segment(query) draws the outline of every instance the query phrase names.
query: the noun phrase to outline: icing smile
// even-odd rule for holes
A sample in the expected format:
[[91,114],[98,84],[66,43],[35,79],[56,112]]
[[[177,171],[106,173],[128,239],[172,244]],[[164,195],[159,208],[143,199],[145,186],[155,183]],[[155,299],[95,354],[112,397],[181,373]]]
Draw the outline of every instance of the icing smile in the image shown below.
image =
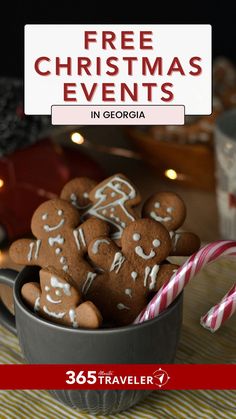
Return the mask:
[[59,304],[63,301],[61,300],[53,300],[50,295],[46,295],[46,298],[50,303],[55,304]]
[[63,225],[65,220],[63,218],[57,225],[49,227],[51,226],[47,225],[44,225],[44,229],[46,232],[50,232],[55,230],[59,228]]
[[144,251],[142,247],[140,246],[136,246],[135,249],[135,253],[140,257],[146,260],[153,258],[156,254],[152,248],[150,252],[148,255],[144,253]]
[[172,217],[168,216],[164,217],[158,216],[153,210],[150,214],[151,217],[157,221],[159,222],[163,221],[161,222],[167,222],[172,220]]

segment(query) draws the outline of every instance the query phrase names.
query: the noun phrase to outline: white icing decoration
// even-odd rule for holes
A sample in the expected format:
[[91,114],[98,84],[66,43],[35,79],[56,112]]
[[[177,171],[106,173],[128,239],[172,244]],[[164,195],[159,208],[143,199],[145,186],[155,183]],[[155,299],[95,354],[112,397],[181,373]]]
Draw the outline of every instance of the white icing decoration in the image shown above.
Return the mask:
[[93,245],[92,247],[92,251],[95,255],[96,254],[98,253],[98,249],[101,243],[105,243],[109,245],[111,243],[108,240],[104,239],[99,239],[101,240],[96,240]]
[[159,265],[154,265],[152,269],[150,274],[151,280],[150,284],[149,285],[149,290],[150,290],[154,289],[156,282],[156,277],[158,273],[160,268]]
[[84,192],[83,195],[83,196],[85,199],[89,198],[89,196],[88,192]]
[[124,229],[126,227],[126,223],[125,222],[121,222],[121,225]]
[[70,309],[69,312],[69,317],[73,327],[76,328],[78,327],[78,324],[76,318],[76,313],[74,309]]
[[170,238],[172,239],[175,233],[173,232],[175,231],[169,231]]
[[62,269],[63,269],[63,271],[67,272],[69,268],[68,265],[64,265]]
[[[71,203],[74,206],[78,209],[80,210],[85,209],[87,209],[90,205],[91,204],[87,204],[83,206],[78,204],[78,200],[76,195],[75,193],[71,193],[70,197]],[[84,196],[84,198],[88,198],[88,196]],[[86,192],[85,193],[86,195]]]
[[62,244],[64,243],[64,239],[60,234],[55,237],[49,237],[48,242],[50,246],[53,246],[55,243]]
[[144,285],[146,288],[148,279],[149,275],[151,279],[149,286],[149,290],[150,290],[154,289],[156,282],[156,278],[159,271],[160,267],[159,265],[155,265],[151,268],[147,266],[145,269],[144,281]]
[[135,253],[140,257],[146,260],[153,258],[156,254],[152,248],[150,252],[147,256],[144,252],[142,247],[140,246],[136,246],[135,249]]
[[115,191],[114,193],[113,191],[111,194],[111,197],[115,197],[116,195]]
[[37,297],[35,301],[34,307],[34,311],[38,311],[40,307],[40,297]]
[[[134,221],[134,217],[129,213],[125,206],[126,202],[136,197],[136,192],[134,188],[125,180],[119,176],[115,175],[112,179],[96,190],[95,197],[98,201],[98,202],[91,206],[88,210],[84,215],[90,214],[91,215],[104,220],[115,226],[117,230],[112,236],[113,239],[118,239],[121,237],[123,230],[121,223],[124,215],[128,221]],[[114,211],[114,207],[118,207],[122,212],[122,217],[119,218],[119,220],[111,219],[111,216],[105,216],[102,211],[105,209],[110,209],[110,211]],[[107,188],[109,188],[115,193],[113,202],[107,203],[107,197],[106,192]],[[123,191],[121,186],[125,186],[128,190],[128,192]]]
[[135,281],[138,275],[138,273],[134,271],[132,271],[131,274],[132,279]]
[[125,294],[129,296],[131,299],[132,297],[132,290],[130,288],[126,288],[128,289],[125,289]]
[[84,235],[82,228],[79,228],[79,231],[80,239],[84,247],[86,247],[86,243]]
[[147,266],[145,269],[144,282],[144,287],[148,286],[147,285],[147,280],[151,270],[151,268]]
[[153,210],[151,213],[150,211],[150,216],[155,220],[159,222],[167,222],[173,219],[171,218],[173,217],[168,216],[164,217],[158,216]]
[[44,288],[47,293],[50,289],[50,287],[49,286],[45,286],[45,288]]
[[121,267],[125,260],[125,257],[121,254],[123,253],[117,252],[114,257],[112,264],[110,268],[110,272],[114,271],[113,270],[117,273],[118,273]]
[[160,208],[161,204],[160,206],[160,202],[156,202],[154,205],[155,208]]
[[92,272],[88,272],[87,277],[83,285],[82,289],[82,293],[85,295],[86,295],[94,280],[97,275],[97,274]]
[[50,316],[53,317],[61,319],[62,318],[65,316],[66,312],[62,312],[56,313],[49,310],[48,309],[46,306],[43,306],[43,311]]
[[73,233],[74,237],[78,250],[80,250],[80,243],[78,237],[78,230],[76,229],[72,231],[74,232]]
[[111,213],[115,211],[114,207],[113,206],[110,210]]
[[61,296],[62,294],[63,293],[59,290],[56,290],[55,293],[57,296]]
[[59,281],[57,277],[53,276],[51,278],[51,286],[55,288],[59,288],[63,289],[64,293],[66,294],[64,295],[71,296],[71,293],[70,288],[71,288],[70,284],[66,283],[61,283],[63,282]]
[[122,303],[118,303],[117,306],[118,309],[120,310],[124,310],[125,309],[130,310],[130,307],[126,306]]
[[30,262],[32,258],[32,254],[34,245],[34,242],[31,242],[29,245],[29,252],[27,258],[29,262]]
[[161,243],[159,239],[154,239],[152,243],[155,248],[156,246],[156,248],[160,246],[160,242]]
[[66,258],[62,256],[60,259],[60,263],[63,264],[67,263],[66,262]]
[[172,213],[173,211],[173,207],[168,207],[166,211],[169,213]]
[[60,208],[57,212],[58,215],[61,216],[63,215],[63,212]]
[[181,235],[178,233],[174,233],[172,237],[173,250],[175,251],[178,243],[179,238],[180,240]]
[[34,258],[37,259],[39,254],[39,250],[41,245],[41,240],[37,240],[36,243],[36,248]]
[[138,233],[134,233],[133,236],[133,240],[135,241],[139,241],[141,237],[142,236]]
[[61,219],[59,223],[57,225],[49,227],[51,226],[47,225],[43,225],[45,226],[43,227],[46,232],[50,232],[60,228],[64,224],[65,220],[63,219]]
[[53,300],[50,295],[47,294],[46,297],[47,301],[48,301],[53,304],[59,304],[63,301],[61,300]]
[[103,211],[102,209],[102,214],[104,214],[104,216],[107,212],[107,210],[105,208]]
[[44,213],[41,218],[43,219],[41,220],[46,220],[48,217],[48,213]]
[[55,252],[57,255],[61,253],[62,251],[62,249],[61,248],[57,248],[56,247]]

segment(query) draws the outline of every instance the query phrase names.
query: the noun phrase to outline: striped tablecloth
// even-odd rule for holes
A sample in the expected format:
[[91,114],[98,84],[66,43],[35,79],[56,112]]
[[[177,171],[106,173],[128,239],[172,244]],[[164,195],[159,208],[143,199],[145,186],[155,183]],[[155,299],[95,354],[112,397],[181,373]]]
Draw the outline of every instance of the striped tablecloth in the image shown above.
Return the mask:
[[[222,260],[209,266],[186,288],[184,306],[184,318],[181,338],[176,359],[177,363],[236,363],[236,315],[227,322],[224,327],[215,334],[211,334],[199,325],[199,318],[207,309],[221,297],[236,279],[236,261]],[[145,419],[162,418],[195,418],[199,419],[210,418],[236,418],[236,391],[197,391],[155,391],[144,401],[129,410],[119,414],[107,416],[97,416],[95,418],[134,419],[141,418]],[[21,391],[0,391],[0,419],[74,419],[78,418],[85,419],[91,419],[95,417],[66,407],[57,402],[45,391]],[[22,363],[23,361],[17,338],[0,326],[0,363]]]

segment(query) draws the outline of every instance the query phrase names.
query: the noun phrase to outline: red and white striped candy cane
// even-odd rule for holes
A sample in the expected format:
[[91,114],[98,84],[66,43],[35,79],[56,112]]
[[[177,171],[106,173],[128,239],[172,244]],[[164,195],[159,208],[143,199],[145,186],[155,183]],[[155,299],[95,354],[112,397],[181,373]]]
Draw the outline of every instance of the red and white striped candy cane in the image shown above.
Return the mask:
[[213,332],[219,329],[222,324],[233,315],[236,310],[236,283],[219,303],[214,306],[203,316],[202,316],[200,321],[202,326]]
[[169,281],[165,282],[147,306],[136,319],[134,323],[141,323],[144,321],[152,319],[157,316],[171,304],[195,275],[207,264],[213,262],[222,257],[231,256],[236,256],[236,241],[225,241],[221,240],[207,245],[191,256],[188,259],[172,276]]

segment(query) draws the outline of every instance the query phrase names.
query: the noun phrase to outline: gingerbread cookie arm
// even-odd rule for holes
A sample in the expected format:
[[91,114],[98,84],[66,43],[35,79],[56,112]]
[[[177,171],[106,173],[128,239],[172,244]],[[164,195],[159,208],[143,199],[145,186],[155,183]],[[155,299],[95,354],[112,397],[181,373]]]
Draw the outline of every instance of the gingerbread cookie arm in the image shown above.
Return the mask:
[[78,306],[75,311],[76,315],[76,319],[79,327],[83,328],[96,329],[100,327],[102,323],[103,319],[101,314],[97,307],[90,301],[86,301]]
[[37,311],[39,308],[40,303],[41,291],[39,283],[35,282],[32,282],[24,284],[21,290],[21,294],[24,301],[35,311]]
[[82,237],[82,241],[86,247],[88,246],[91,241],[98,237],[103,236],[108,236],[109,232],[109,225],[104,221],[99,219],[93,218],[91,218],[87,220],[81,225],[76,229],[81,237]]
[[120,269],[125,259],[123,255],[120,250],[112,240],[104,236],[100,236],[91,242],[88,248],[88,253],[91,260],[101,268],[106,271],[111,272],[114,270],[116,273]]
[[188,256],[192,254],[197,251],[200,247],[200,241],[199,237],[195,234],[190,232],[170,232],[170,234],[172,242],[172,249],[170,253],[170,256]]
[[41,266],[40,250],[41,244],[41,240],[20,239],[20,240],[15,241],[10,247],[9,253],[11,258],[15,263],[25,265],[23,264],[30,265],[34,265]]

